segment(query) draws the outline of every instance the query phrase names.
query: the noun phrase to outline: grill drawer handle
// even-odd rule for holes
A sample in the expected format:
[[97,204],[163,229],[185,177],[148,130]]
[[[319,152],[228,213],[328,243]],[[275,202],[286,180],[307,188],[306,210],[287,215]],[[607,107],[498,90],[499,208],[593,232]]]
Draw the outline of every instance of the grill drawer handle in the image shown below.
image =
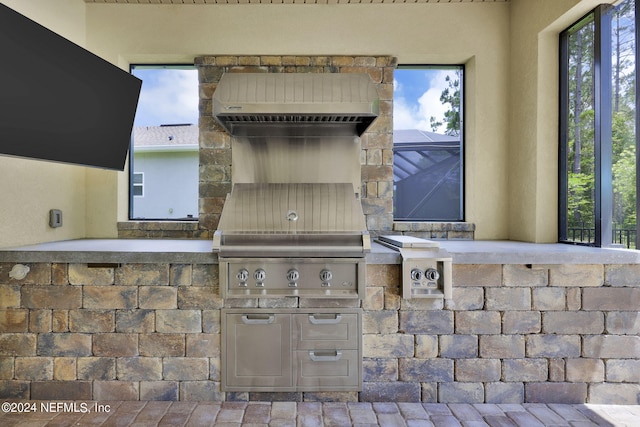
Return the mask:
[[318,317],[318,315],[313,314],[309,314],[309,322],[312,324],[336,324],[340,323],[342,319],[342,315],[341,314],[337,314],[333,317]]
[[275,316],[274,314],[264,315],[250,315],[246,314],[242,316],[242,322],[245,324],[270,324],[274,322]]
[[309,357],[312,361],[317,362],[334,362],[340,360],[342,356],[342,352],[338,350],[334,351],[315,351],[311,350],[313,351],[309,351]]

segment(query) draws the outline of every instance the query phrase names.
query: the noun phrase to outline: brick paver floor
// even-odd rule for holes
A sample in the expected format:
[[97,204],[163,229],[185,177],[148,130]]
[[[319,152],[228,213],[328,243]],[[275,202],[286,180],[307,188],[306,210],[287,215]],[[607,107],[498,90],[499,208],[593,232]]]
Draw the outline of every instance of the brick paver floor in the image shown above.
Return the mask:
[[368,403],[270,402],[162,402],[155,401],[77,402],[3,401],[3,410],[0,414],[0,426],[6,427],[77,426],[108,426],[139,427],[162,426],[179,427],[183,426],[258,427],[384,426],[393,427],[451,426],[474,427],[486,426],[497,427],[521,426],[526,427],[554,426],[581,427],[595,426],[640,427],[640,405],[627,406],[618,405],[510,404],[472,404]]

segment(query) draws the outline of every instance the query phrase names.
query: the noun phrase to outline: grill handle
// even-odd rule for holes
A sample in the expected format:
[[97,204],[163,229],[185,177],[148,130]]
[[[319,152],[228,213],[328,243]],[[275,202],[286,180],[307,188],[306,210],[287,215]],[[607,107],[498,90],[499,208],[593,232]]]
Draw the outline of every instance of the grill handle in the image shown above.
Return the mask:
[[275,316],[274,314],[263,315],[255,314],[250,315],[245,313],[242,317],[242,322],[245,324],[270,324],[274,322]]
[[362,246],[328,245],[270,245],[232,245],[234,244],[221,245],[214,240],[214,248],[221,252],[221,256],[229,258],[230,257],[263,256],[268,253],[272,256],[284,255],[285,256],[326,256],[339,258],[350,257],[362,257],[364,253],[369,251],[364,250]]
[[342,319],[342,315],[341,314],[337,314],[336,313],[334,317],[325,317],[325,315],[321,315],[311,314],[309,316],[309,322],[316,325],[323,324],[336,324],[340,323]]
[[309,357],[312,361],[317,362],[335,362],[341,359],[342,355],[342,351],[338,350],[334,351],[315,351],[311,350],[309,353]]

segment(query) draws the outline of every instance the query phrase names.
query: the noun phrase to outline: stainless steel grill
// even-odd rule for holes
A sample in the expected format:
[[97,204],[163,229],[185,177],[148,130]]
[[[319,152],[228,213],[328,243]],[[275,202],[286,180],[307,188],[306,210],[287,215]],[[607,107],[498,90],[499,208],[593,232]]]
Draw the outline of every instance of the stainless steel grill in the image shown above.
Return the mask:
[[348,298],[364,298],[365,256],[371,247],[359,196],[360,174],[360,135],[377,116],[378,99],[376,90],[367,74],[237,74],[223,75],[214,94],[213,107],[215,117],[232,134],[233,158],[232,178],[234,185],[226,200],[214,241],[214,250],[219,253],[221,293],[223,297],[275,297],[290,296]]
[[370,248],[369,236],[366,231],[360,201],[356,198],[351,184],[236,184],[227,199],[220,223],[214,239],[214,249],[220,253],[220,272],[223,296],[245,297],[318,296],[345,297],[358,297],[364,290],[364,255]]

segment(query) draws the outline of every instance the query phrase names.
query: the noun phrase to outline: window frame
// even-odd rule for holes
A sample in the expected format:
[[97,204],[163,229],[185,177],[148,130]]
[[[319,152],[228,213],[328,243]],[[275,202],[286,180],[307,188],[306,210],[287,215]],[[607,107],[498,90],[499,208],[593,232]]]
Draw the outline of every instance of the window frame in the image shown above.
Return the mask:
[[[132,191],[133,197],[144,197],[144,172],[132,172],[132,179],[131,181],[132,183],[131,188],[132,186]],[[141,194],[135,194],[135,187],[137,187],[141,188]],[[138,174],[141,178],[140,183],[136,182],[135,177]]]
[[[615,5],[601,4],[560,33],[559,100],[559,151],[558,242],[578,245],[600,247],[613,247],[613,184],[612,151],[613,147],[612,130],[613,113],[612,98],[612,16],[616,9]],[[569,239],[568,226],[568,156],[569,90],[570,86],[569,65],[569,36],[575,33],[575,27],[592,16],[594,26],[594,45],[593,49],[594,61],[593,79],[594,101],[594,214],[595,235],[593,242],[581,242]],[[640,124],[640,113],[638,108],[640,91],[636,83],[635,135],[636,153],[636,165],[640,164],[640,140],[639,136]],[[635,242],[636,248],[640,248],[640,222],[638,216],[640,209],[640,171],[636,166],[636,231]],[[635,46],[635,75],[637,84],[640,68],[638,57],[639,47],[636,41]],[[635,0],[635,36],[637,42],[640,31],[638,27],[638,9],[639,1]]]
[[[466,183],[465,181],[466,175],[465,171],[466,167],[465,157],[466,153],[465,147],[466,133],[465,119],[466,107],[465,97],[466,89],[466,68],[465,64],[434,64],[430,63],[426,64],[420,64],[413,63],[409,64],[398,64],[395,70],[425,70],[429,69],[438,70],[458,70],[461,72],[460,93],[460,147],[460,181],[459,192],[460,200],[458,209],[460,214],[458,219],[443,219],[439,218],[425,219],[397,218],[393,212],[393,221],[401,223],[438,223],[449,222],[462,223],[466,222],[466,208],[465,199]],[[395,206],[395,180],[393,183],[394,191],[393,200]],[[394,142],[394,157],[395,155],[395,140]],[[395,101],[395,90],[394,92],[394,103]]]
[[640,86],[639,82],[640,74],[640,60],[638,59],[640,56],[640,15],[639,10],[640,4],[640,0],[634,0],[635,49],[635,100],[636,104],[635,115],[636,161],[636,226],[635,245],[636,249],[640,249],[640,108],[637,107],[640,105]]
[[[129,149],[129,165],[128,178],[129,182],[128,189],[128,219],[131,221],[150,222],[159,221],[172,221],[174,222],[185,221],[185,218],[138,218],[134,216],[134,198],[139,198],[144,197],[144,183],[143,186],[143,196],[138,196],[134,194],[134,182],[133,177],[134,173],[140,173],[144,175],[144,172],[134,172],[135,163],[134,156],[134,133],[132,127]],[[129,73],[133,75],[134,69],[192,69],[196,72],[199,72],[197,67],[192,63],[179,63],[175,64],[157,63],[129,63]],[[199,217],[194,217],[191,221],[198,221]],[[198,204],[200,203],[198,189]]]

